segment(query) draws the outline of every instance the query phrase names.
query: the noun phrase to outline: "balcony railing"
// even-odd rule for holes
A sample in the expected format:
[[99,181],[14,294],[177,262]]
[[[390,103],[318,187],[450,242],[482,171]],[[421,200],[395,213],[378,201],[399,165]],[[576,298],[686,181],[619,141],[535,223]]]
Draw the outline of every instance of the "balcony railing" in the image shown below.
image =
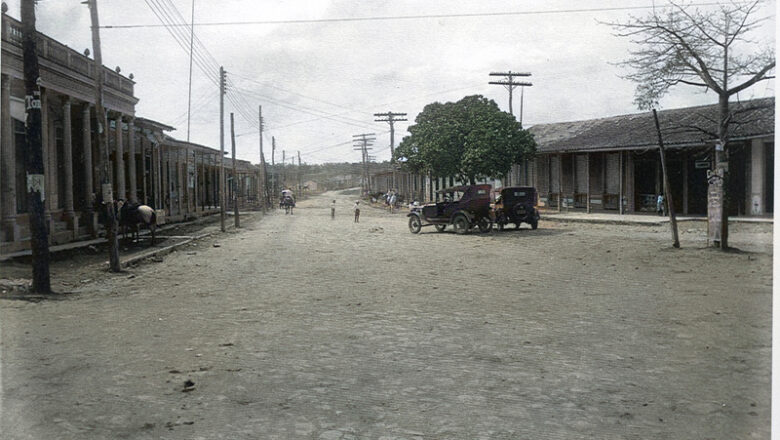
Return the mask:
[[[88,57],[49,37],[39,32],[36,43],[36,50],[39,56],[90,78],[94,77],[94,61]],[[21,22],[5,14],[2,17],[2,38],[6,43],[22,48],[22,27]],[[104,66],[105,72],[105,84],[132,97],[135,89],[133,81]]]

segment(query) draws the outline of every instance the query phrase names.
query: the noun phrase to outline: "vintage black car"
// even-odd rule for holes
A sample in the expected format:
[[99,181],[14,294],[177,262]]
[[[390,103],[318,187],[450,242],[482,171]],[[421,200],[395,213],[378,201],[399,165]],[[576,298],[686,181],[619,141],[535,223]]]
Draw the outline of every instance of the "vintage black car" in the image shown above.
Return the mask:
[[537,195],[535,187],[505,187],[497,191],[495,203],[493,204],[494,222],[499,230],[503,230],[506,225],[510,223],[514,224],[515,228],[519,228],[522,222],[530,225],[532,229],[537,229],[540,216],[536,207],[537,201]]
[[437,201],[423,206],[414,207],[408,215],[409,221],[409,228],[412,233],[419,233],[423,226],[434,225],[437,231],[443,232],[447,226],[451,225],[456,233],[462,234],[477,226],[481,232],[489,232],[492,228],[490,196],[492,186],[488,184],[458,186],[437,191],[436,195]]

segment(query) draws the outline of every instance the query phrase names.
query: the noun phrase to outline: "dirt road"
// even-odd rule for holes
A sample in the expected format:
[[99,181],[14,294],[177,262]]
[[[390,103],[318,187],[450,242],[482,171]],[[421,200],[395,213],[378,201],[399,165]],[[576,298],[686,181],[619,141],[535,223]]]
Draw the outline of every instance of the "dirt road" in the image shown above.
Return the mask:
[[[768,438],[770,414],[771,255],[767,253],[722,253],[704,248],[695,231],[683,236],[683,250],[668,248],[668,232],[661,228],[540,223],[540,229],[460,236],[426,228],[420,236],[408,233],[405,216],[364,207],[359,224],[352,221],[352,196],[330,193],[300,203],[292,217],[276,212],[236,232],[216,236],[165,257],[165,262],[143,265],[116,276],[104,273],[58,300],[36,302],[0,299],[2,404],[0,431],[6,439],[569,439],[701,439]],[[767,251],[769,235],[734,232],[733,239],[748,249]],[[329,201],[337,200],[337,219],[330,220]]]

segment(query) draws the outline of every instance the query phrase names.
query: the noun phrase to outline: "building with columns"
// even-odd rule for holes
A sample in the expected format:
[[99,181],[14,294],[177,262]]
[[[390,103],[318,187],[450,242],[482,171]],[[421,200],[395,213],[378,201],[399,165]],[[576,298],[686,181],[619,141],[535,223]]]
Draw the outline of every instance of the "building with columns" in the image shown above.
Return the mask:
[[[51,244],[59,244],[98,236],[97,214],[93,212],[94,198],[100,187],[102,164],[97,142],[97,121],[95,113],[94,64],[87,54],[80,53],[39,32],[37,44],[41,82],[45,188],[45,212]],[[167,134],[175,129],[165,124],[136,116],[133,78],[104,67],[105,71],[104,103],[108,119],[107,167],[114,197],[148,204],[157,210],[159,222],[183,221],[219,211],[219,151],[202,145],[177,140]],[[29,248],[30,236],[26,188],[26,163],[24,85],[20,21],[2,14],[2,86],[0,93],[0,253],[9,253]],[[246,207],[257,203],[257,168],[245,161],[238,161],[237,178],[233,179],[231,161],[225,157],[226,180],[236,182],[240,202]]]
[[[501,180],[483,179],[476,183],[489,183],[495,186],[533,186],[537,188],[540,206],[552,210],[627,213],[655,212],[657,196],[663,193],[663,183],[658,145],[658,136],[652,114],[647,112],[588,120],[534,125],[529,128],[537,143],[537,151],[534,157],[512,166],[510,173]],[[774,170],[775,98],[763,98],[732,103],[730,125],[728,197],[726,208],[731,216],[768,216],[773,214]],[[707,171],[714,168],[714,152],[717,135],[717,105],[709,105],[658,111],[662,134],[667,152],[667,164],[673,201],[677,213],[684,215],[707,215]],[[452,178],[431,178],[402,171],[397,174],[398,189],[405,198],[430,201],[435,199],[435,191],[464,183]],[[385,192],[391,187],[392,173],[386,170],[372,174],[372,191]]]
[[[646,112],[591,120],[536,125],[530,128],[537,143],[537,154],[533,159],[514,166],[510,178],[517,185],[532,185],[538,189],[540,205],[554,209],[632,213],[655,212],[657,195],[663,194],[663,183],[658,145],[658,137],[652,113]],[[764,216],[773,213],[774,114],[775,104],[773,97],[731,103],[730,142],[727,148],[729,159],[728,199],[726,206],[730,215]],[[707,171],[714,168],[714,154],[718,115],[717,105],[661,110],[658,114],[663,139],[667,154],[667,167],[675,212],[685,215],[705,215],[707,211]]]

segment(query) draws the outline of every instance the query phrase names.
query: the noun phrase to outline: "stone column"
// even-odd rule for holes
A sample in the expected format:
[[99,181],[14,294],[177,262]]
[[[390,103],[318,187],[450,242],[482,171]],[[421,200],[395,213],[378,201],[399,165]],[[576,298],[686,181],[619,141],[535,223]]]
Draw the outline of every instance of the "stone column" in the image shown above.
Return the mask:
[[65,192],[64,207],[65,215],[69,229],[74,232],[74,239],[78,234],[78,221],[75,215],[74,206],[73,183],[73,165],[72,142],[72,120],[71,109],[72,105],[70,96],[65,96],[63,100],[63,165]]
[[98,228],[97,221],[97,217],[93,211],[93,204],[95,200],[93,181],[93,166],[91,132],[91,107],[89,103],[85,103],[82,109],[82,141],[84,180],[84,193],[85,207],[83,216],[89,227],[89,232],[93,237],[97,237]]
[[128,163],[129,185],[129,191],[130,193],[129,200],[135,203],[137,202],[137,184],[136,167],[135,144],[135,139],[134,120],[131,118],[128,122]]
[[124,166],[124,159],[123,154],[124,154],[122,130],[122,117],[121,113],[118,113],[115,119],[115,167],[116,185],[117,191],[115,197],[117,199],[126,199],[125,175]]
[[52,196],[53,188],[51,178],[52,173],[51,160],[52,155],[56,156],[56,151],[51,147],[50,142],[52,138],[49,128],[48,93],[47,89],[41,88],[41,128],[44,168],[44,191],[43,195],[44,213],[45,222],[48,228],[48,238],[49,244],[53,244],[53,233],[55,230],[51,210],[57,206],[52,206]]
[[10,84],[11,80],[8,75],[3,74],[1,79],[2,85],[0,92],[0,114],[2,118],[0,125],[2,131],[0,135],[0,187],[2,203],[0,207],[2,214],[2,240],[11,242],[19,240],[19,229],[16,222],[17,212],[16,176],[17,176],[15,146],[13,130],[13,121],[10,114]]
[[139,139],[140,143],[141,169],[142,178],[141,185],[143,193],[142,203],[148,206],[148,181],[147,176],[146,153],[146,141],[142,135]]

